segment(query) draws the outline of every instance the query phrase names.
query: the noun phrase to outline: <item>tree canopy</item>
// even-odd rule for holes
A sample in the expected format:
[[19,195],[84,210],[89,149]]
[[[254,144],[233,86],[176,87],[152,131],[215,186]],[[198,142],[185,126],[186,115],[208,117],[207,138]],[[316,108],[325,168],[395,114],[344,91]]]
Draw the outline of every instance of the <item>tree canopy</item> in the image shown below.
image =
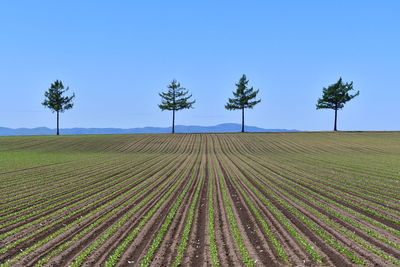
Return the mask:
[[53,113],[56,112],[57,114],[57,135],[59,135],[59,115],[60,111],[61,113],[69,109],[73,108],[73,101],[75,97],[75,96],[74,92],[71,96],[64,96],[64,94],[69,90],[69,86],[65,88],[61,80],[56,80],[45,93],[45,99],[42,103],[42,105],[50,109]]
[[45,93],[45,100],[41,104],[48,108],[54,112],[63,112],[66,110],[73,108],[73,102],[72,102],[75,97],[75,95],[73,92],[72,96],[64,96],[64,95],[69,89],[69,87],[65,88],[61,80],[56,80]]
[[318,101],[316,105],[316,109],[331,109],[335,110],[335,114],[334,131],[338,130],[337,129],[337,111],[343,108],[346,103],[355,97],[359,95],[359,91],[352,95],[348,92],[354,89],[353,82],[347,83],[343,83],[341,76],[337,83],[331,85],[326,88],[323,88],[323,93],[322,97],[318,99]]
[[233,92],[234,98],[230,98],[229,97],[228,102],[225,106],[226,109],[231,110],[244,109],[249,108],[251,109],[256,105],[261,102],[261,99],[257,100],[254,100],[259,92],[259,90],[254,90],[254,87],[248,88],[247,85],[249,81],[248,79],[247,81],[246,75],[243,74],[239,81],[239,83],[235,84],[237,87],[236,91]]
[[326,88],[323,88],[323,95],[318,101],[316,108],[319,109],[342,109],[345,103],[349,101],[360,94],[358,90],[354,95],[349,95],[349,91],[353,90],[353,82],[347,83],[343,83],[342,78],[340,78],[336,83],[331,85]]
[[234,98],[230,98],[228,99],[228,103],[225,104],[225,108],[228,110],[238,110],[238,109],[242,110],[242,132],[244,132],[244,109],[250,108],[251,109],[256,105],[261,102],[261,99],[255,100],[259,92],[258,88],[256,91],[253,87],[249,88],[247,87],[249,80],[247,80],[247,78],[245,74],[243,74],[239,81],[239,83],[235,84],[237,88],[236,87],[236,91],[233,92]]
[[186,109],[193,108],[193,104],[195,103],[195,100],[189,101],[192,96],[186,88],[182,87],[179,82],[174,79],[167,87],[169,91],[160,93],[159,94],[162,100],[161,104],[158,105],[162,111],[166,110],[173,111],[172,133],[176,132],[175,131],[175,111]]

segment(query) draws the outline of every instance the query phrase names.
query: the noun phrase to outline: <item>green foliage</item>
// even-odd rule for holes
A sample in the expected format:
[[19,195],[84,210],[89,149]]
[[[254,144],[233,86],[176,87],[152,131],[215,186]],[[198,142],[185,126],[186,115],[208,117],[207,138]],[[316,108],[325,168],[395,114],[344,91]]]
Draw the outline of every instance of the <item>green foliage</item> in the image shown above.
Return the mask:
[[261,102],[261,99],[255,100],[254,100],[257,96],[259,90],[254,90],[253,87],[249,88],[247,87],[248,81],[244,73],[240,79],[238,84],[236,84],[237,88],[235,92],[233,92],[234,98],[230,98],[228,99],[228,103],[225,104],[225,108],[229,110],[235,110],[239,109],[242,110],[242,127],[241,132],[244,132],[244,109],[249,108],[251,109],[256,105]]
[[353,82],[347,83],[343,83],[342,78],[340,78],[336,83],[329,86],[327,88],[323,88],[323,94],[322,98],[318,99],[318,102],[316,106],[317,109],[332,109],[337,110],[343,108],[345,103],[349,101],[360,94],[358,90],[354,95],[349,95],[349,91],[353,90]]
[[148,249],[146,254],[140,263],[140,266],[144,267],[145,266],[150,266],[150,264],[153,258],[155,253],[161,244],[174,218],[177,211],[185,197],[190,188],[193,183],[196,172],[193,172],[190,178],[190,180],[186,185],[181,193],[178,197],[174,205],[169,212],[156,236],[150,245]]
[[[178,186],[180,182],[184,179],[189,171],[190,171],[191,167],[187,168],[188,166],[182,164],[181,168],[186,167],[181,174],[179,171],[179,177],[177,181],[175,181],[173,185],[163,196],[142,218],[139,223],[134,229],[119,245],[113,252],[109,257],[105,263],[105,266],[108,267],[115,266],[120,258],[121,258],[122,254],[131,243],[137,236],[143,227],[152,217]],[[103,239],[96,246],[103,242],[124,223],[138,210],[141,208],[140,203],[136,207],[128,213],[123,216],[113,227],[112,232],[106,233],[102,237]],[[157,192],[145,198],[147,199],[142,201],[143,205],[151,200]],[[193,160],[191,160],[190,164],[197,163],[197,161],[193,162]],[[94,246],[92,250],[96,249]],[[158,187],[157,190],[161,190]],[[166,183],[164,181],[164,186]],[[77,267],[80,263],[76,265]],[[190,166],[194,165],[189,165]]]
[[254,88],[253,87],[249,88],[247,86],[248,82],[249,82],[246,77],[247,76],[243,74],[243,75],[240,79],[238,84],[236,84],[237,88],[235,92],[233,92],[234,98],[230,98],[229,97],[228,102],[225,106],[225,108],[229,110],[233,110],[249,108],[251,109],[256,105],[262,101],[260,100],[262,99],[254,100],[259,92],[259,90],[254,90]]
[[54,113],[55,111],[57,114],[57,135],[59,135],[59,113],[72,108],[73,106],[73,102],[72,102],[75,97],[75,95],[73,92],[72,96],[64,96],[64,95],[69,89],[69,87],[65,88],[62,82],[63,81],[56,80],[45,93],[45,100],[41,104],[48,108]]
[[260,211],[255,205],[243,188],[237,181],[232,173],[233,168],[229,168],[229,170],[228,174],[234,183],[241,194],[242,194],[243,198],[250,209],[253,213],[257,220],[260,224],[262,229],[265,233],[271,243],[272,243],[275,250],[277,254],[284,263],[288,264],[289,260],[284,249],[283,248],[263,217]]
[[192,108],[192,107],[196,100],[190,101],[189,100],[192,96],[186,88],[181,87],[179,82],[174,79],[168,87],[168,91],[160,93],[159,94],[162,99],[162,103],[158,105],[162,111],[166,110],[173,111],[172,129],[172,133],[176,132],[175,131],[175,111],[179,111],[179,110]]
[[228,191],[224,183],[224,175],[220,163],[214,154],[214,162],[219,163],[215,165],[217,173],[218,179],[221,190],[223,202],[225,207],[226,214],[231,228],[231,232],[233,236],[240,253],[243,262],[245,266],[254,266],[254,260],[250,256],[248,249],[247,249],[241,233],[240,232],[238,224],[237,224],[230,198],[229,197]]
[[208,235],[210,246],[211,262],[213,266],[218,267],[220,266],[220,262],[219,259],[217,246],[216,242],[215,223],[214,210],[213,181],[214,177],[213,176],[213,172],[210,167],[208,170],[209,174],[209,180],[208,209],[208,221],[209,235]]
[[73,102],[72,102],[75,97],[75,95],[73,92],[72,96],[64,96],[64,94],[69,90],[69,86],[65,88],[62,82],[63,81],[56,80],[45,93],[45,100],[41,104],[48,108],[54,112],[64,112],[64,111],[72,108],[73,106]]
[[[264,194],[253,185],[247,177],[242,176],[244,183],[249,187],[271,212],[280,222],[288,231],[292,237],[294,237],[313,259],[315,261],[319,264],[323,264],[323,259],[321,255],[314,249],[313,245],[304,238],[300,232],[296,229],[291,221],[287,219],[287,217],[283,214],[281,210],[274,206],[268,198],[266,198]],[[274,193],[266,187],[257,180],[252,180],[269,195]]]
[[[301,188],[308,191],[308,193],[299,193],[302,191],[289,185],[289,183],[300,187],[297,183],[290,183],[290,181],[282,181],[283,174],[279,178],[269,177],[271,179],[278,185],[273,187],[280,193],[319,218],[320,218],[332,228],[341,232],[346,236],[375,254],[397,265],[400,265],[400,261],[385,253],[363,241],[354,233],[356,232],[349,231],[344,227],[336,223],[336,219],[331,220],[333,215],[361,230],[367,234],[398,249],[399,245],[378,234],[372,230],[367,228],[363,225],[353,220],[346,215],[328,207],[325,203],[317,201],[308,195],[317,195],[316,192],[303,187]],[[327,242],[351,259],[354,263],[365,264],[365,262],[343,248],[341,248],[330,241]],[[313,203],[330,214],[329,217],[322,214],[317,210],[307,205],[299,200],[301,198],[307,199],[308,203]],[[260,166],[253,166],[253,170],[260,174],[264,174],[266,170],[260,169]],[[334,201],[326,198],[325,201],[330,202],[341,208],[347,209],[343,206],[342,206]],[[354,214],[357,213],[350,208],[346,208],[352,212],[348,212]],[[255,177],[258,175],[250,172],[250,175]],[[245,163],[252,162],[247,159]],[[276,174],[280,173],[278,170]]]
[[168,91],[166,92],[159,93],[159,94],[162,99],[162,103],[158,105],[161,110],[164,111],[164,110],[175,111],[192,108],[192,107],[196,100],[190,101],[189,100],[192,96],[186,88],[181,87],[180,83],[178,82],[174,79],[168,87]]
[[[115,266],[131,264],[155,265],[154,260],[166,255],[163,265],[180,266],[199,253],[192,254],[200,243],[195,237],[200,231],[206,235],[203,243],[206,250],[198,250],[212,266],[227,265],[231,261],[237,265],[293,265],[304,260],[303,264],[319,266],[333,264],[336,260],[351,265],[400,266],[400,261],[396,254],[399,250],[399,169],[400,133],[330,133],[262,134],[240,135],[235,134],[189,135],[168,136],[162,135],[67,136],[63,138],[45,137],[0,137],[1,152],[0,239],[4,241],[0,248],[0,266],[37,266],[60,265],[65,257],[72,266],[95,265]],[[227,258],[224,253],[230,253],[232,247],[234,254]],[[293,257],[285,254],[291,251],[297,251]],[[109,247],[111,243],[119,249],[113,250]],[[264,243],[257,248],[258,239]],[[198,217],[206,220],[200,224]],[[139,257],[130,258],[133,253]]]
[[198,183],[192,202],[190,206],[188,214],[180,243],[180,244],[177,250],[177,254],[175,259],[171,266],[173,267],[177,267],[182,265],[181,262],[182,259],[188,243],[189,241],[189,235],[192,230],[195,213],[195,209],[197,205],[200,192],[204,178],[204,174],[203,174],[205,166],[204,162],[202,160],[201,167],[201,171],[200,175],[201,179]]

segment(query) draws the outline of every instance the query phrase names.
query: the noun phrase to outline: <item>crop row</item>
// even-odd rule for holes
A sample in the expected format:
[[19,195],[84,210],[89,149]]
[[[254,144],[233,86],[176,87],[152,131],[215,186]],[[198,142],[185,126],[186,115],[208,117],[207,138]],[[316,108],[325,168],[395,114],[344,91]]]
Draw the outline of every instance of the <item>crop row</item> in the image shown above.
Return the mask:
[[[363,265],[400,265],[400,215],[398,174],[399,166],[395,159],[400,153],[400,146],[391,144],[389,138],[396,140],[397,135],[380,133],[360,134],[297,133],[293,134],[219,134],[86,136],[51,138],[28,137],[15,140],[0,139],[5,167],[0,176],[0,266],[123,266],[129,264],[144,266],[197,266],[203,264],[217,266],[335,265],[340,266]],[[48,162],[39,162],[48,156]]]

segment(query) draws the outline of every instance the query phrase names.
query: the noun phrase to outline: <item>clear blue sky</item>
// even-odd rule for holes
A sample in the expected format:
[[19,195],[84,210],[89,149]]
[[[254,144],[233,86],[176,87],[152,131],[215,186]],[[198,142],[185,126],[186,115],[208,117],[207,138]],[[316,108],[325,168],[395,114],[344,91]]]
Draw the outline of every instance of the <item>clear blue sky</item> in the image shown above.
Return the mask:
[[54,80],[60,79],[76,93],[75,108],[61,115],[61,127],[115,127],[170,126],[171,112],[161,112],[156,105],[161,101],[158,95],[174,77],[191,91],[196,99],[195,109],[177,112],[177,124],[192,125],[213,125],[226,122],[240,122],[240,111],[225,111],[224,105],[242,74],[246,74],[250,81],[250,85],[260,89],[261,104],[246,112],[246,124],[267,128],[282,128],[306,130],[332,130],[333,110],[315,110],[315,104],[324,86],[334,83],[341,75],[345,81],[354,81],[355,88],[360,91],[360,96],[349,102],[340,113],[338,126],[340,130],[400,130],[400,1],[376,1],[356,0],[328,1],[314,0],[296,1],[77,1],[0,1],[0,127],[55,127],[55,115],[41,106],[44,92]]

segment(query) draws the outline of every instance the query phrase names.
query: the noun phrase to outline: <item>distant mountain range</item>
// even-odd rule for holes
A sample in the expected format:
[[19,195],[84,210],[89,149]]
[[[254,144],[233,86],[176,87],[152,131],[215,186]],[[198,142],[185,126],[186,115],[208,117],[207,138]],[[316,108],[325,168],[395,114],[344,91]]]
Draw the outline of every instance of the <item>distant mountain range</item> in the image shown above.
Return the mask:
[[[63,135],[71,135],[94,134],[119,134],[154,133],[171,133],[171,127],[144,127],[142,128],[133,128],[129,129],[113,128],[72,128],[60,129],[60,133]],[[175,133],[212,133],[235,132],[240,132],[241,128],[241,124],[231,123],[226,123],[213,126],[193,126],[175,125]],[[54,135],[57,130],[44,127],[32,128],[21,128],[15,129],[0,127],[0,136],[36,135]],[[299,130],[275,129],[265,129],[253,126],[245,126],[245,132],[295,132]]]

